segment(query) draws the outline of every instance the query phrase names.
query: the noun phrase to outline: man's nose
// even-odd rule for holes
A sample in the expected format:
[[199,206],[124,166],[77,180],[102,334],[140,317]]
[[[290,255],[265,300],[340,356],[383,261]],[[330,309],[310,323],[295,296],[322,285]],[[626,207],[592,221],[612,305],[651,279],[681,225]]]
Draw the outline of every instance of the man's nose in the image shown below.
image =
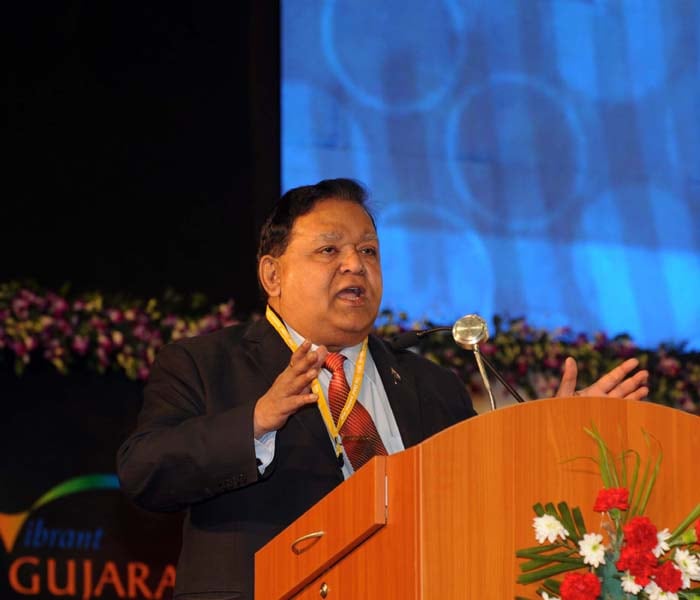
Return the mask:
[[356,249],[348,249],[342,253],[340,271],[344,272],[362,274],[365,272],[365,267],[362,254]]

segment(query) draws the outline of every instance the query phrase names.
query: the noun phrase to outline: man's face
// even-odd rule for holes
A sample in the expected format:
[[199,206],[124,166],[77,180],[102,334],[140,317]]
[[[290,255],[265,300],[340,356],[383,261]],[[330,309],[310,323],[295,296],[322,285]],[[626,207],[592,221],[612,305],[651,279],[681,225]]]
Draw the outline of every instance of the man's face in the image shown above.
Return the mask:
[[[360,343],[372,329],[379,309],[382,293],[382,278],[377,234],[370,218],[361,205],[345,200],[327,199],[320,201],[308,214],[296,218],[285,253],[278,258],[266,257],[261,258],[263,283],[269,296],[269,303],[291,327],[314,343],[326,346],[333,350]],[[266,264],[275,271],[268,271],[264,261],[273,261]]]

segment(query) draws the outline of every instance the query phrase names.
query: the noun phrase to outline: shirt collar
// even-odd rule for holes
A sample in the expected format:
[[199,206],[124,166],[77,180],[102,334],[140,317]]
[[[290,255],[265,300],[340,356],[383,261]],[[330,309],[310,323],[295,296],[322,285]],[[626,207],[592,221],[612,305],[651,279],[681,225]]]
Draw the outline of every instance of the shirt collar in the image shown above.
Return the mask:
[[[362,342],[353,346],[343,348],[340,353],[348,359],[353,364],[356,362],[362,347]],[[293,340],[298,347],[305,339],[289,325],[284,320],[283,322]],[[319,346],[312,342],[312,349],[315,350]]]

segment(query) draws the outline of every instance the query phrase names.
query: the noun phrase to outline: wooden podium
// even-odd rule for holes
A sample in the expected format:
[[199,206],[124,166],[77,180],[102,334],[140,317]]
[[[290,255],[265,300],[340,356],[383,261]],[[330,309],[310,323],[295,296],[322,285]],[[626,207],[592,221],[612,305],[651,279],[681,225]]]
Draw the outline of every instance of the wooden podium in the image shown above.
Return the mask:
[[346,600],[375,599],[508,599],[518,595],[534,598],[535,586],[525,587],[515,583],[519,571],[515,550],[535,545],[532,504],[565,501],[582,509],[589,530],[597,530],[600,519],[591,509],[602,483],[596,465],[585,457],[598,456],[594,440],[583,431],[594,424],[615,454],[631,447],[644,459],[649,453],[643,430],[651,434],[653,450],[662,449],[664,459],[646,514],[661,528],[674,529],[700,500],[697,478],[700,449],[700,417],[655,404],[607,398],[566,398],[540,400],[503,408],[460,423],[403,452],[387,457],[376,457],[298,519],[256,554],[256,599],[268,600],[282,598]]

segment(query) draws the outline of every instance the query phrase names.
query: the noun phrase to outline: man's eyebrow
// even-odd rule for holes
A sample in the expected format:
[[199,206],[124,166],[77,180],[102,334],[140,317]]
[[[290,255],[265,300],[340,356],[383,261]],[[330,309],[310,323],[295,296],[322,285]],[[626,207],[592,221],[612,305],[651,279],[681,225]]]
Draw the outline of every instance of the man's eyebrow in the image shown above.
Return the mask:
[[[316,239],[327,242],[332,241],[338,241],[343,239],[344,237],[342,233],[335,231],[325,232],[318,235]],[[362,237],[362,241],[377,241],[379,236],[374,232],[366,232]]]
[[323,241],[337,241],[342,239],[342,234],[335,231],[325,232],[318,235],[316,239]]

